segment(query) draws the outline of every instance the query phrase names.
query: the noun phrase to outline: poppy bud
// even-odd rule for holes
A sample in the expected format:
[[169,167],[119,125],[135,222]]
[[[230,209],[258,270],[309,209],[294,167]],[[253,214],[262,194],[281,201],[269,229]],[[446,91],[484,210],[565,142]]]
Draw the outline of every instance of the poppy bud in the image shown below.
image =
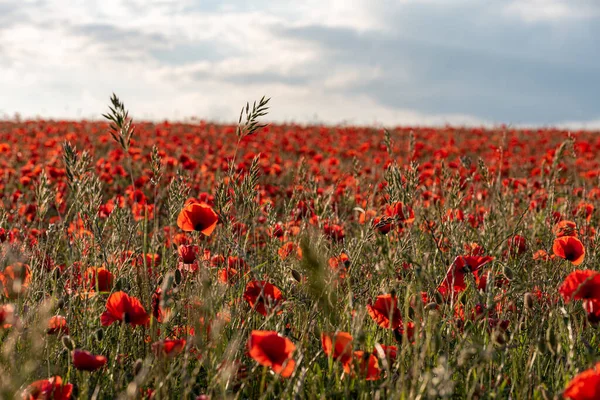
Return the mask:
[[433,310],[437,309],[438,305],[436,302],[429,302],[425,307],[426,310]]
[[459,366],[463,366],[469,364],[473,364],[473,361],[476,361],[475,356],[477,356],[478,352],[475,348],[471,347],[466,347],[468,348],[465,348],[461,351],[457,360]]
[[66,349],[70,351],[74,350],[75,346],[75,345],[72,339],[68,335],[64,335],[61,340],[63,345]]
[[65,305],[65,300],[62,296],[58,301],[57,304],[57,308],[59,309],[63,309]]
[[95,335],[97,341],[102,341],[104,334],[104,330],[101,328],[100,328],[96,330]]
[[492,338],[493,342],[499,345],[505,345],[507,341],[507,337],[503,332],[499,330],[495,330],[492,335]]
[[553,328],[549,327],[546,333],[546,346],[549,351],[554,355],[556,355],[558,342]]
[[539,386],[538,389],[538,391],[540,395],[543,400],[550,400],[551,398],[550,394],[548,392],[543,386]]
[[127,390],[126,388],[128,398],[137,398],[138,394],[138,387],[135,381],[128,383]]
[[293,277],[297,282],[301,283],[301,275],[297,270],[293,269],[292,268],[291,273]]
[[128,281],[123,277],[121,277],[116,281],[114,289],[116,291],[127,291],[130,289]]
[[143,366],[143,362],[141,359],[137,359],[134,364],[133,368],[133,372],[134,376],[137,376],[141,371]]
[[365,340],[366,340],[366,336],[364,332],[362,331],[361,330],[358,334],[356,339],[358,343],[363,344],[364,344]]
[[547,350],[546,341],[542,338],[540,337],[537,342],[537,349],[539,353],[544,354],[548,351]]
[[509,267],[505,266],[504,265],[503,272],[504,276],[509,280],[512,280],[514,276],[513,272]]
[[532,310],[534,306],[534,298],[532,294],[528,292],[524,294],[524,305],[527,311],[528,310]]
[[182,274],[180,270],[178,269],[176,269],[174,273],[174,279],[175,285],[177,285],[181,284],[182,280]]

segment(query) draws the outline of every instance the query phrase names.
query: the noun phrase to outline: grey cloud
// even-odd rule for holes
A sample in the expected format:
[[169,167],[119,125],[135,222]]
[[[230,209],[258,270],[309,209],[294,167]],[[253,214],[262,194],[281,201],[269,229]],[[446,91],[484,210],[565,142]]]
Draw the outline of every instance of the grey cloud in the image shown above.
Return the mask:
[[322,47],[327,57],[319,67],[337,65],[361,65],[380,68],[380,77],[344,90],[349,95],[366,94],[381,104],[395,108],[407,108],[434,114],[470,114],[486,120],[516,123],[554,123],[566,120],[583,120],[596,118],[599,111],[597,94],[600,90],[600,55],[596,41],[600,34],[598,24],[577,25],[570,30],[556,28],[546,24],[527,26],[498,16],[494,17],[483,10],[479,13],[456,7],[439,11],[420,6],[406,7],[389,12],[388,18],[397,21],[397,29],[387,33],[372,32],[360,33],[350,29],[315,26],[297,28],[277,27],[275,34],[312,42]]

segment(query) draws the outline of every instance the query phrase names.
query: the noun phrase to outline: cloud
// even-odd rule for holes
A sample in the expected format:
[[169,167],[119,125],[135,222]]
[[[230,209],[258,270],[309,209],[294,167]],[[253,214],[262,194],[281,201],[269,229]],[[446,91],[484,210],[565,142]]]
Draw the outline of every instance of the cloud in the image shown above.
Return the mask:
[[515,15],[525,21],[533,23],[542,21],[563,22],[567,19],[574,19],[574,20],[598,18],[600,15],[600,4],[594,0],[513,0],[505,7],[505,12],[511,15]]
[[92,0],[84,2],[51,1],[21,2],[10,0],[10,6],[0,5],[0,23],[11,20],[0,27],[0,86],[12,96],[0,98],[0,112],[59,117],[98,117],[105,109],[110,92],[117,92],[137,118],[183,118],[196,116],[224,121],[234,120],[244,102],[266,95],[273,97],[271,119],[282,121],[311,121],[367,123],[517,123],[551,124],[566,121],[592,121],[597,119],[599,82],[596,78],[600,62],[596,41],[600,34],[595,1],[533,0],[482,3],[474,0],[360,0],[353,2],[334,0],[228,2],[180,0]]

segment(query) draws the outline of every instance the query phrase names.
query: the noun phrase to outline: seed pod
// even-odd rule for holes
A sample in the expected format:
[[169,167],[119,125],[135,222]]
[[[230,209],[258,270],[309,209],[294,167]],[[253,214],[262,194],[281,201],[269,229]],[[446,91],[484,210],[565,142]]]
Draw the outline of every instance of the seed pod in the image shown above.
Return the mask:
[[524,305],[526,310],[532,310],[534,306],[534,296],[530,293],[528,292],[524,294]]
[[134,376],[137,376],[140,372],[141,371],[143,366],[143,362],[141,359],[137,359],[134,364],[133,368],[133,372]]
[[65,349],[69,350],[70,351],[74,350],[75,346],[75,344],[71,338],[67,335],[66,335],[62,337],[61,341]]

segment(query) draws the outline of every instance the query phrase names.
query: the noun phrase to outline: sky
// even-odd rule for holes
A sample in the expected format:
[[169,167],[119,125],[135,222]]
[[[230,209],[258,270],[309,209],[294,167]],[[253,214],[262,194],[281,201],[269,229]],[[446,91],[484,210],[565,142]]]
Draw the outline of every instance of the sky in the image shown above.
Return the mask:
[[187,120],[193,117],[220,122],[235,122],[242,106],[265,95],[271,98],[270,121],[304,123],[410,125],[488,125],[501,124],[600,128],[600,0],[255,0],[251,1],[183,0],[0,0],[0,118],[13,116],[78,119],[98,119],[107,110],[111,92],[116,92],[136,120]]

